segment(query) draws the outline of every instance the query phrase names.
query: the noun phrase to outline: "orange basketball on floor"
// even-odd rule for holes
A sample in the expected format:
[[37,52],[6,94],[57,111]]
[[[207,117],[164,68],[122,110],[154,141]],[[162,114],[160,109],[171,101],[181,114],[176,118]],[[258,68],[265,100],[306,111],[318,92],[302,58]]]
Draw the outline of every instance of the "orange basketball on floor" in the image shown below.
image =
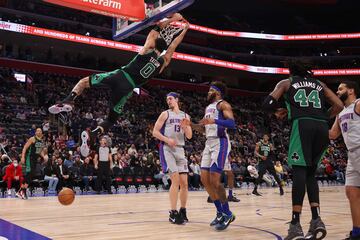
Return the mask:
[[59,192],[58,197],[59,202],[63,205],[71,205],[75,198],[75,194],[73,190],[69,188],[64,188]]

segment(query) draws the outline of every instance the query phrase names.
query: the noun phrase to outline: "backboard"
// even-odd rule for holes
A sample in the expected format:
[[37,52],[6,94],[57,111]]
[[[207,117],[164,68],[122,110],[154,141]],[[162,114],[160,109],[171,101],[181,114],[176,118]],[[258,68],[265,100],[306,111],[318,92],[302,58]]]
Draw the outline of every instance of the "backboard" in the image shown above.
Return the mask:
[[140,22],[133,22],[123,18],[114,18],[113,27],[113,39],[117,41],[121,40],[152,25],[164,18],[174,13],[178,12],[187,7],[191,5],[195,0],[145,0],[145,15],[146,15],[144,20]]

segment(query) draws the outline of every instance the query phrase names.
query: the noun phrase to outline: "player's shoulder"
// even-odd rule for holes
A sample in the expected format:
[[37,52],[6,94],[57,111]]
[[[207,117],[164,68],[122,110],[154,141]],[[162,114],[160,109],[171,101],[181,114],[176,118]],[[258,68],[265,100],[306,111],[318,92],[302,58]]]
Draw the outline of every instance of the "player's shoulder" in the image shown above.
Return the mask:
[[169,111],[171,110],[167,109],[169,110],[163,110],[165,111],[161,112],[160,116],[165,117],[167,118],[169,115]]
[[224,108],[231,108],[231,104],[225,100],[220,100],[222,101],[219,101],[217,105],[221,108],[223,109]]

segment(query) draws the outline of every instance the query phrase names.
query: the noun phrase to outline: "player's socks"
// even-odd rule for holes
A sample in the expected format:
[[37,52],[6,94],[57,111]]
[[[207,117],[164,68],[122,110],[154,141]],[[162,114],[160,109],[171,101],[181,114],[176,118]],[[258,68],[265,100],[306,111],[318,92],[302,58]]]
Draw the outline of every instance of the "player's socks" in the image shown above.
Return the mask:
[[217,212],[222,213],[223,211],[222,205],[220,201],[221,200],[215,200],[214,203],[215,207],[216,205]]
[[230,187],[229,190],[228,196],[231,197],[233,196],[233,191]]
[[318,218],[319,217],[319,213],[320,211],[319,207],[311,207],[312,219],[314,219],[314,220]]
[[229,216],[233,214],[232,213],[229,208],[229,204],[228,201],[226,201],[223,203],[222,204],[223,213],[224,213]]
[[360,227],[353,227],[352,233],[352,237],[359,237],[360,235]]
[[300,213],[299,212],[295,212],[293,211],[292,215],[292,219],[291,224],[295,224],[294,225],[300,222]]
[[66,103],[75,101],[75,100],[77,96],[78,95],[74,92],[71,92],[62,102],[62,103]]

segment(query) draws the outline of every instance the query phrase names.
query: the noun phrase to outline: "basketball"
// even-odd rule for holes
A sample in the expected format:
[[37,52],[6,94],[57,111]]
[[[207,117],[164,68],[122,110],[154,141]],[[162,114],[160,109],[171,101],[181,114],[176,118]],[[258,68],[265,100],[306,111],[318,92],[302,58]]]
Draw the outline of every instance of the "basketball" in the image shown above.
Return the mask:
[[75,194],[72,189],[68,188],[64,188],[59,192],[58,197],[59,202],[63,205],[68,205],[72,204],[75,198]]

